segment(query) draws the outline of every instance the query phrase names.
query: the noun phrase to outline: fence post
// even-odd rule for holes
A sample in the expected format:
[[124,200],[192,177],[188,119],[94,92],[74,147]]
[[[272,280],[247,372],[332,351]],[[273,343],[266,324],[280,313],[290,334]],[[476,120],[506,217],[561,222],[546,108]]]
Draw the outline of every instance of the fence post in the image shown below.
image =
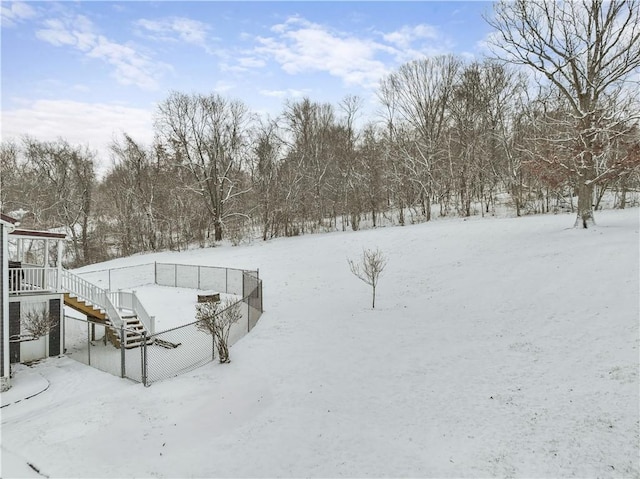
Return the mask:
[[154,284],[157,284],[157,261],[154,261]]
[[66,322],[66,318],[64,306],[60,309],[62,309],[61,320],[61,324],[62,344],[62,353],[66,355]]
[[146,331],[142,333],[142,337],[143,343],[141,349],[141,368],[142,382],[145,387],[148,387],[147,374],[147,335]]
[[108,290],[111,291],[111,269],[109,269],[108,272]]
[[174,264],[174,287],[177,287],[177,264]]
[[124,323],[122,323],[120,329],[120,337],[121,359],[121,376],[123,379],[126,375],[126,356],[124,336],[125,335],[124,330]]
[[87,341],[88,363],[89,367],[91,364],[91,336],[90,338],[91,332],[90,323],[91,322],[87,321]]

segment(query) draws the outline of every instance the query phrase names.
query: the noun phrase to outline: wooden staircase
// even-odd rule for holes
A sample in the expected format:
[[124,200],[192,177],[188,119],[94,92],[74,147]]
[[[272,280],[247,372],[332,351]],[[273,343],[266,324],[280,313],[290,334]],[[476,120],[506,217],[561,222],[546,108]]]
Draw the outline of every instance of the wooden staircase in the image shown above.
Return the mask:
[[[103,323],[106,327],[106,338],[114,347],[119,348],[121,347],[120,329],[115,327],[108,318],[104,309],[94,305],[87,301],[81,299],[74,295],[69,293],[64,293],[64,304],[87,316],[94,322]],[[141,321],[135,316],[122,316],[124,330],[124,345],[126,349],[130,349],[141,346],[144,342],[144,333],[146,329]],[[148,339],[147,344],[153,341]]]
[[[141,321],[135,316],[122,317],[124,329],[124,345],[125,349],[132,349],[143,345],[145,336],[143,334],[146,330]],[[121,348],[120,330],[110,325],[106,328],[106,337],[109,342],[117,348]],[[145,343],[150,344],[154,341],[151,338],[147,338]]]
[[100,322],[107,323],[107,318],[106,313],[103,309],[77,297],[69,293],[64,293],[64,304],[89,317]]
[[[141,346],[143,345],[145,336],[142,334],[147,330],[137,316],[122,316],[125,330],[124,333],[124,344],[126,349],[130,349]],[[152,342],[153,339],[147,338],[146,343],[148,344]]]

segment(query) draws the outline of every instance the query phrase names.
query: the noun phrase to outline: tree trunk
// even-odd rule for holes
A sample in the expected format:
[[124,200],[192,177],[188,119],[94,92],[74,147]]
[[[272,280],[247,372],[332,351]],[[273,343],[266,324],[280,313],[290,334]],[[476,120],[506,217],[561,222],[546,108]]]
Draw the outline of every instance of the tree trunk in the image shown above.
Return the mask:
[[223,230],[221,221],[217,218],[214,222],[214,238],[216,242],[222,241],[223,234]]
[[372,286],[372,309],[375,309],[375,302],[376,290],[375,286]]
[[626,187],[623,187],[621,194],[620,200],[619,209],[625,209],[626,205],[626,195],[627,191]]
[[578,188],[578,202],[577,215],[574,227],[579,228],[581,227],[585,229],[595,225],[592,202],[593,196],[593,184],[591,183],[587,184],[584,178],[581,178]]
[[601,209],[600,204],[606,191],[607,191],[608,183],[606,183],[600,187],[596,189],[596,199],[594,207],[594,210],[597,211]]
[[426,221],[430,221],[431,219],[431,199],[430,194],[427,194],[426,197],[426,206],[425,204],[426,210]]
[[627,178],[625,177],[623,181],[620,193],[620,197],[618,209],[625,209],[626,205],[627,185]]

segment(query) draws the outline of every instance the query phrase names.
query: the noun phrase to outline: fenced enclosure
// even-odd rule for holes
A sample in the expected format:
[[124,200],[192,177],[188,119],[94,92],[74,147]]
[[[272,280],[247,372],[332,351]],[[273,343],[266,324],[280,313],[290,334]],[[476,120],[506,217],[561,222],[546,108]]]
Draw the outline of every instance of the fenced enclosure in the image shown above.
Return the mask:
[[[195,321],[159,332],[146,334],[140,346],[126,349],[123,342],[118,349],[108,340],[109,328],[102,324],[69,317],[65,319],[65,350],[70,357],[108,373],[140,382],[147,386],[159,380],[170,378],[197,368],[216,359],[216,346],[213,335],[198,328],[199,322]],[[128,289],[144,285],[154,284],[162,286],[208,290],[235,295],[241,298],[232,306],[238,308],[240,319],[229,330],[228,345],[232,346],[255,326],[263,312],[262,284],[257,271],[194,265],[184,265],[161,263],[152,263],[129,267],[83,273],[79,273],[84,278],[106,289]],[[112,291],[108,293],[119,298],[118,302],[127,306],[128,294],[122,291]],[[124,326],[119,334],[125,334],[129,331]],[[188,313],[193,316],[195,310]]]

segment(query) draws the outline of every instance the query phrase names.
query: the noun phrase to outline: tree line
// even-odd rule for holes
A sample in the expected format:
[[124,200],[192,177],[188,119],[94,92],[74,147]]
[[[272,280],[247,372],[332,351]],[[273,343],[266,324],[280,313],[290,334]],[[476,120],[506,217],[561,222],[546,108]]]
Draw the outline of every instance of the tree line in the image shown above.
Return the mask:
[[363,118],[363,99],[351,95],[334,105],[305,98],[286,102],[277,118],[259,118],[242,101],[215,94],[170,92],[155,110],[153,144],[141,144],[125,132],[110,145],[112,163],[103,177],[96,178],[96,154],[86,147],[69,144],[66,140],[44,141],[30,137],[1,144],[1,199],[3,212],[24,210],[23,224],[43,228],[60,227],[69,233],[72,243],[70,264],[80,265],[138,252],[211,245],[226,239],[236,243],[250,237],[272,238],[338,229],[359,229],[364,219],[371,225],[430,221],[433,216],[491,214],[502,197],[517,216],[566,208],[576,212],[576,225],[587,228],[606,191],[616,194],[616,206],[625,208],[630,192],[640,187],[640,138],[637,89],[632,76],[640,66],[640,26],[637,2],[593,2],[586,6],[532,1],[500,2],[490,21],[500,35],[495,38],[496,50],[502,50],[502,59],[467,61],[456,55],[427,57],[408,62],[381,80],[376,95],[379,109],[372,118]]

